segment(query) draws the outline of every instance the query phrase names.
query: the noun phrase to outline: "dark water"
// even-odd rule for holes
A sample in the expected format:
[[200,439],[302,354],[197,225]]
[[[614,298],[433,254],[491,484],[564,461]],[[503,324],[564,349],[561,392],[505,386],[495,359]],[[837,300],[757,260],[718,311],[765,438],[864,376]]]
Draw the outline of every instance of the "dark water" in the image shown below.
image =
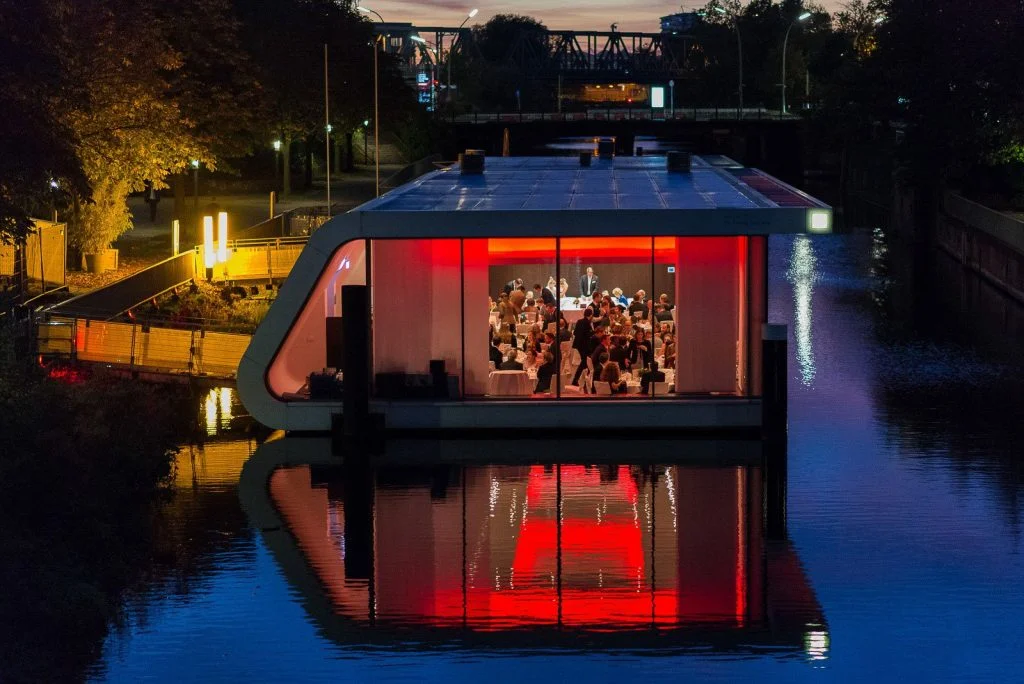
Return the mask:
[[[108,638],[96,680],[269,681],[312,680],[548,681],[573,676],[584,682],[663,677],[717,681],[1024,680],[1024,565],[1021,510],[1024,497],[1024,311],[944,258],[925,257],[897,248],[873,217],[849,215],[854,235],[771,240],[771,318],[791,326],[788,541],[768,540],[760,516],[762,471],[758,446],[741,443],[524,442],[396,445],[375,474],[327,466],[327,443],[289,439],[260,446],[222,434],[182,456],[178,492],[164,523],[177,538],[183,561],[130,604],[124,625]],[[211,435],[230,423],[231,399],[214,393],[207,405]],[[557,454],[561,465],[515,465],[517,456],[540,462]],[[401,460],[418,458],[440,463],[429,468],[402,467]]]

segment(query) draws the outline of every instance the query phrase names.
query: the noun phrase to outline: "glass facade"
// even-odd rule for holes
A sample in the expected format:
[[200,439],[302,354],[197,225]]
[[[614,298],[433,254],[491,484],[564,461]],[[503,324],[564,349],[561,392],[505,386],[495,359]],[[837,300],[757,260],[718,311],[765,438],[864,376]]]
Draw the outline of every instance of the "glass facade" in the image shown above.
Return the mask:
[[341,285],[370,283],[372,366],[376,397],[395,399],[427,396],[441,368],[448,379],[446,398],[520,400],[600,398],[623,400],[760,395],[760,334],[766,315],[767,240],[764,236],[693,237],[626,237],[383,239],[351,241],[337,249],[268,369],[267,382],[274,395],[289,400],[318,399],[308,393],[309,374],[336,370],[339,344]]

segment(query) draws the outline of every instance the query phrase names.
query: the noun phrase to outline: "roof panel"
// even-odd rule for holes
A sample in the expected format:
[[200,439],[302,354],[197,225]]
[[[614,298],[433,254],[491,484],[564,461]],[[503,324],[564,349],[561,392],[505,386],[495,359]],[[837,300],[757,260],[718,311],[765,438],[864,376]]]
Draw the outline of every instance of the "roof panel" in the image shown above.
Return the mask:
[[810,208],[827,206],[760,171],[748,169],[725,157],[693,157],[690,173],[668,173],[664,156],[645,155],[641,157],[617,157],[611,160],[593,158],[591,167],[581,167],[577,157],[495,157],[486,159],[484,174],[462,175],[455,166],[428,174],[354,210],[358,212],[386,211],[475,212],[519,210],[623,210],[646,209],[681,210]]

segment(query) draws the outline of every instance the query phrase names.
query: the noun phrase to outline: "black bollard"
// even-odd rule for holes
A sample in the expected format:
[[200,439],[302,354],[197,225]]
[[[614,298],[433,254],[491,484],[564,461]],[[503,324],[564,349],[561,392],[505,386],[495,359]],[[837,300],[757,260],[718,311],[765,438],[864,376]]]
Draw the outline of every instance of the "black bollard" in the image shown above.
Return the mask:
[[788,385],[787,362],[787,326],[781,325],[765,324],[762,333],[762,371],[763,385],[762,408],[762,427],[764,455],[766,532],[769,539],[785,539],[787,535],[788,442]]
[[373,575],[374,557],[374,489],[375,485],[373,471],[364,465],[347,463],[342,470],[342,476],[345,546],[344,562],[346,579],[371,579]]
[[788,430],[787,350],[787,329],[786,325],[764,324],[762,330],[762,385],[763,389],[762,402],[762,428],[765,439],[770,439],[781,436],[784,440]]
[[344,436],[349,439],[363,436],[368,424],[369,402],[370,355],[369,344],[369,289],[363,285],[343,285],[342,290],[342,333],[343,405],[342,428]]

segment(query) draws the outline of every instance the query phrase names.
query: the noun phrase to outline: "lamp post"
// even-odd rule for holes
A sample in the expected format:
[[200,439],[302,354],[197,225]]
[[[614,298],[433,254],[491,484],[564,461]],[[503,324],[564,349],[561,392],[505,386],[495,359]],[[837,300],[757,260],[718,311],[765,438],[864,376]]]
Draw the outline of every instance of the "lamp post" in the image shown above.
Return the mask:
[[364,134],[364,164],[368,164],[368,130],[369,120],[363,120]]
[[451,91],[452,87],[451,74],[451,62],[455,41],[459,39],[463,27],[468,20],[474,18],[478,13],[478,8],[473,8],[467,15],[460,24],[457,32],[450,45],[446,59],[447,63],[447,73],[446,104],[451,104]]
[[[385,37],[381,34],[377,34],[374,38],[374,126],[375,152],[375,168],[376,196],[380,196],[380,160],[379,137],[379,77],[378,54],[378,47]],[[383,18],[378,12],[363,6],[358,6],[357,9],[365,13],[372,13],[383,23]]]
[[738,23],[738,15],[729,12],[720,6],[715,6],[714,10],[719,13],[730,17],[737,37],[738,55],[738,95],[739,101],[738,118],[742,119],[744,107],[743,90],[744,86],[743,79],[743,60],[742,41]]
[[785,116],[785,50],[787,45],[790,44],[790,33],[797,24],[801,24],[811,17],[811,12],[803,12],[790,23],[790,28],[785,30],[785,38],[782,42],[782,83],[778,86],[782,88],[782,116]]
[[198,172],[200,163],[199,160],[194,159],[190,161],[193,169],[194,183],[194,211],[197,217],[198,215]]
[[279,188],[279,170],[280,160],[281,140],[278,139],[273,141],[272,146],[275,152],[274,173],[274,185],[275,193]]

